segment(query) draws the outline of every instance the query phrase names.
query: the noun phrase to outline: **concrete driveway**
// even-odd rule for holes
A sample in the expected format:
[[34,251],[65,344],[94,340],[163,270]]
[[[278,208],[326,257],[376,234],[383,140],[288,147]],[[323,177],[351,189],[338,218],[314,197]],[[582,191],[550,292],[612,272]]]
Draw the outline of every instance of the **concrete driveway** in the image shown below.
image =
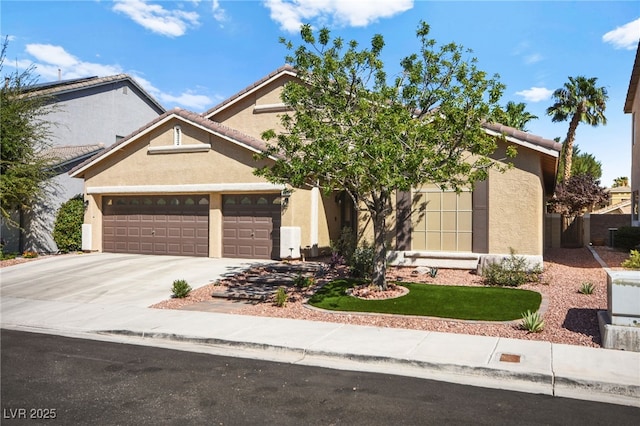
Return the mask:
[[177,279],[185,279],[194,289],[215,281],[225,275],[238,272],[258,263],[268,263],[253,260],[141,255],[105,253],[93,253],[89,254],[74,254],[55,256],[0,269],[0,296],[27,299],[61,301],[94,304],[122,304],[145,307],[169,298],[173,281]]

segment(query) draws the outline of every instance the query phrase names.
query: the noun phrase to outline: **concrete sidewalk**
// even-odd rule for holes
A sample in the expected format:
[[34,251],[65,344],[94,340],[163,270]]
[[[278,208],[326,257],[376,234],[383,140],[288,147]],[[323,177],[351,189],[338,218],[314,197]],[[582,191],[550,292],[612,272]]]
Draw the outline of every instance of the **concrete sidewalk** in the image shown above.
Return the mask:
[[640,353],[627,352],[523,340],[330,323],[179,310],[160,310],[125,304],[105,304],[58,300],[38,300],[3,295],[1,302],[1,324],[3,328],[161,347],[340,369],[402,375],[464,384],[620,404],[640,407]]

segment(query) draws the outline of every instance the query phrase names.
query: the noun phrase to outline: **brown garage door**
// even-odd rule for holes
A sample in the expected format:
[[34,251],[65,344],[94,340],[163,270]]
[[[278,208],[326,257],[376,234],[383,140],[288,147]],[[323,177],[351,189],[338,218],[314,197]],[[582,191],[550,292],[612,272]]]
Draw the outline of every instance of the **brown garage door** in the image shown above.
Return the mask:
[[168,255],[201,256],[205,257],[209,256],[209,197],[201,195],[172,196],[103,196],[103,248],[104,252]]
[[238,195],[223,195],[223,256],[238,258],[275,259],[280,258],[280,231],[281,217],[280,194],[240,194]]

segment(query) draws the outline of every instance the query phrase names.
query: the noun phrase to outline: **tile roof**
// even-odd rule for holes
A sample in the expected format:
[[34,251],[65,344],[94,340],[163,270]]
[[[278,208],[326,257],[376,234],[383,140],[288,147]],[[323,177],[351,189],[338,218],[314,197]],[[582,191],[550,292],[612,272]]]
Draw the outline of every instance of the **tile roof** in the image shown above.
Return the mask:
[[49,167],[55,169],[63,167],[73,162],[87,159],[96,155],[105,149],[104,144],[91,144],[89,145],[65,146],[54,146],[46,149],[40,153],[42,158],[49,160]]
[[290,65],[286,64],[272,72],[266,76],[248,86],[210,109],[202,114],[203,117],[209,117],[216,113],[221,109],[227,105],[232,103],[244,95],[248,93],[277,76],[284,73],[296,74],[296,70]]
[[635,96],[639,82],[640,78],[640,42],[639,40],[635,59],[633,66],[628,90],[624,106],[624,113],[631,113],[634,101]]
[[32,96],[53,96],[85,89],[109,84],[122,81],[128,81],[147,98],[157,108],[159,112],[166,112],[165,108],[147,92],[130,76],[126,74],[119,74],[103,77],[91,77],[45,83],[34,85],[26,91]]
[[562,148],[562,144],[524,131],[497,123],[491,123],[487,122],[483,124],[484,128],[516,139],[523,142],[527,142],[538,146],[560,152]]

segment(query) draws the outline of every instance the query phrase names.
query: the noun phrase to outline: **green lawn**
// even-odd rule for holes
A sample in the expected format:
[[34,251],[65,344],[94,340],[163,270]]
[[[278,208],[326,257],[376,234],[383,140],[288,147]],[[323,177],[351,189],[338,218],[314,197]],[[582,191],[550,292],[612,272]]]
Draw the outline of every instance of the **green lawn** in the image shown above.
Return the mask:
[[526,310],[537,311],[541,302],[541,295],[533,291],[509,288],[493,287],[475,287],[422,284],[401,284],[409,289],[409,294],[395,299],[379,300],[363,300],[345,294],[348,288],[358,285],[358,280],[336,280],[324,286],[310,298],[309,305],[324,309],[338,311],[400,314],[471,320],[504,321],[520,319]]

